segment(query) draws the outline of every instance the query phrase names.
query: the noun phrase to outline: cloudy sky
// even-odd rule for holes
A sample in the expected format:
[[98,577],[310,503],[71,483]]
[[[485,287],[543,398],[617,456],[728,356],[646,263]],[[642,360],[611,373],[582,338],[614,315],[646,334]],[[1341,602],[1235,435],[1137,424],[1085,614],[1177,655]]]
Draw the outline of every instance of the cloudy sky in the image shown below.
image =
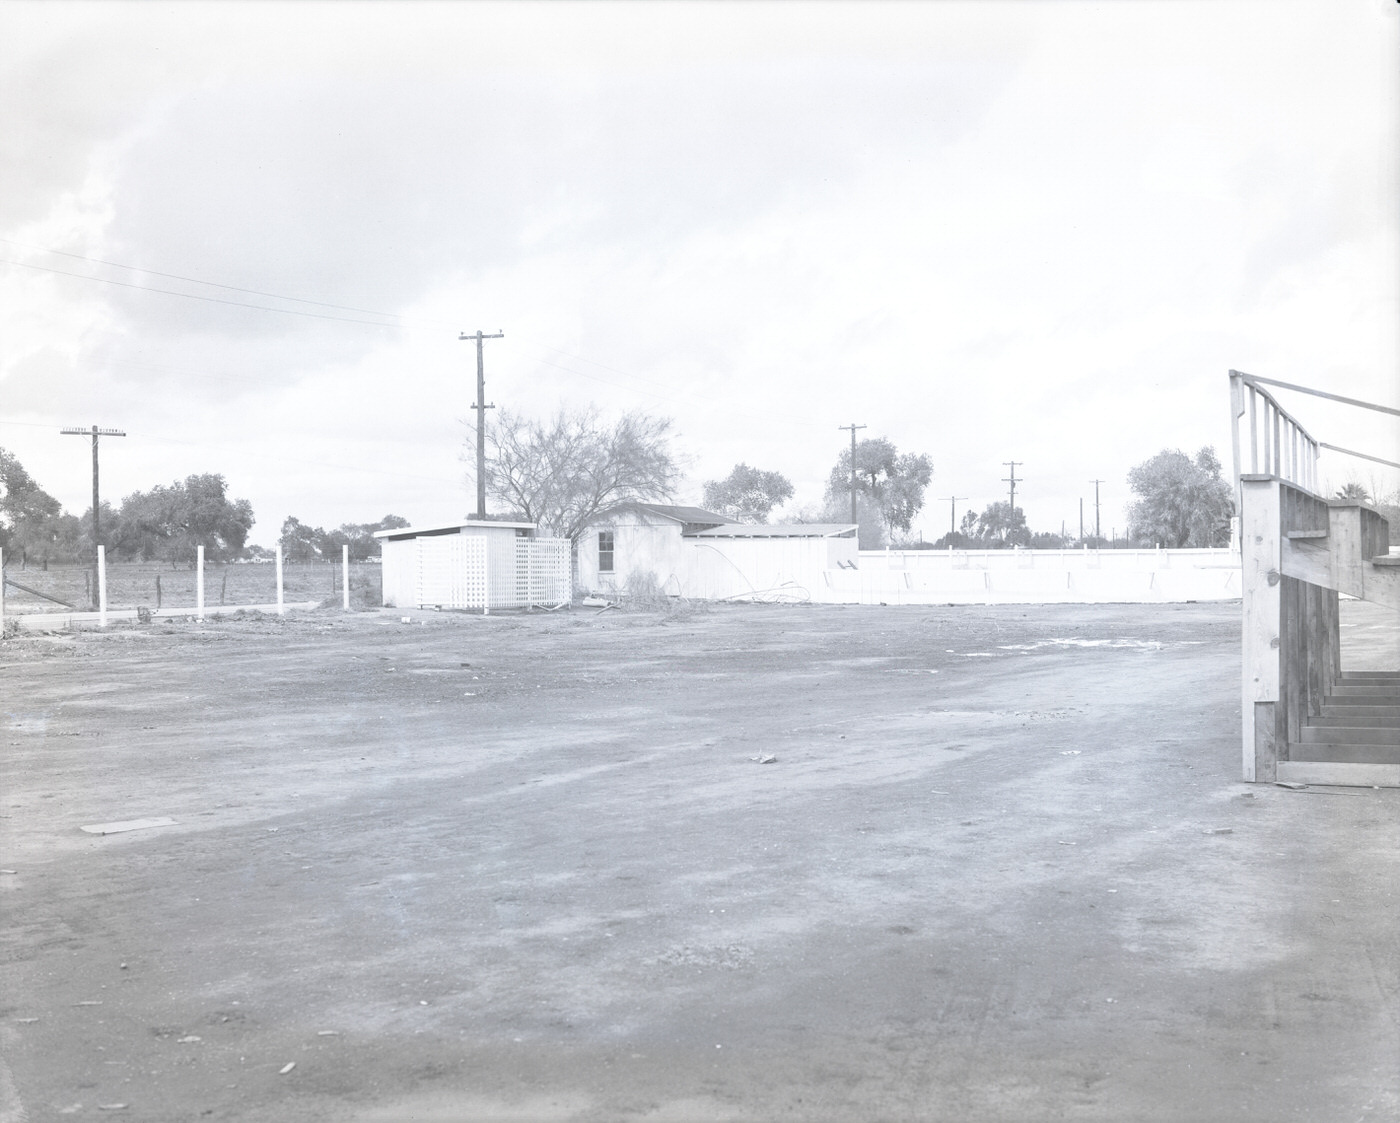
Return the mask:
[[[853,422],[935,462],[935,477],[917,527],[930,539],[948,528],[949,495],[978,508],[1005,495],[1006,461],[1017,461],[1018,499],[1035,529],[1071,529],[1100,478],[1105,532],[1124,525],[1127,469],[1164,448],[1229,450],[1228,368],[1400,405],[1400,6],[1392,0],[1163,0],[785,4],[0,3],[0,443],[74,513],[90,502],[90,454],[62,425],[124,428],[102,446],[103,496],[110,500],[199,472],[220,472],[258,514],[252,540],[271,545],[286,515],[327,526],[397,513],[417,522],[449,521],[475,508],[466,465],[476,352],[459,331],[505,332],[487,345],[487,400],[530,415],[594,403],[606,416],[637,409],[674,418],[689,477],[681,502],[740,461],[787,474],[802,506],[816,503]],[[1400,460],[1395,419],[1280,392],[1319,439]],[[1331,455],[1323,467],[1335,487],[1353,477],[1397,487],[1395,472]]]

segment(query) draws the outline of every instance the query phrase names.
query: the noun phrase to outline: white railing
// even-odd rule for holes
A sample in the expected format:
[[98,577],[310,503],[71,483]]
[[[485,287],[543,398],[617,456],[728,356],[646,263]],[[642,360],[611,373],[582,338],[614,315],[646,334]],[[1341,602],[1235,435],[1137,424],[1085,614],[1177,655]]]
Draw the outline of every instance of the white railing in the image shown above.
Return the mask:
[[[1317,464],[1321,445],[1259,383],[1257,378],[1231,369],[1232,445],[1236,490],[1242,474],[1272,475],[1316,494],[1319,484]],[[1249,458],[1245,461],[1241,427],[1247,417]]]

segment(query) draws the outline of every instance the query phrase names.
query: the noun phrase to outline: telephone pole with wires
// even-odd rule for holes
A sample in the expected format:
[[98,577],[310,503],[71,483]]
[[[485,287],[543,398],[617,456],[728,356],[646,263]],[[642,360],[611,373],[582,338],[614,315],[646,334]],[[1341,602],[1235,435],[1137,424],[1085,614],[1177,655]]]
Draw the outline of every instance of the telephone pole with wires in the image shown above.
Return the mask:
[[1017,481],[1015,473],[1015,468],[1019,465],[1023,466],[1024,462],[1013,462],[1002,462],[1010,468],[1010,474],[1009,478],[1003,478],[1003,482],[1008,482],[1010,485],[1010,520],[1014,525],[1015,508],[1015,493]]
[[858,519],[856,485],[856,431],[868,427],[864,425],[857,425],[853,424],[837,427],[842,431],[850,430],[851,436],[850,487],[851,495],[851,522],[858,525]]
[[100,580],[98,569],[98,552],[101,544],[100,533],[99,458],[99,438],[103,436],[125,437],[126,433],[121,430],[92,425],[89,429],[73,427],[61,429],[61,435],[77,435],[90,437],[92,450],[92,531],[94,546],[93,573],[93,584],[94,596]]
[[956,526],[955,505],[957,501],[969,498],[963,497],[949,496],[951,497],[941,497],[950,502],[950,536],[949,543],[952,544],[952,535],[956,533]]
[[488,339],[496,339],[503,338],[503,332],[488,335],[479,330],[472,334],[460,333],[459,340],[475,340],[477,355],[477,399],[471,408],[477,411],[476,470],[477,500],[476,519],[483,520],[486,516],[485,493],[485,473],[484,422],[485,410],[495,408],[494,403],[486,404],[484,390],[484,357],[483,340]]
[[1100,508],[1099,485],[1105,481],[1098,479],[1091,481],[1095,487],[1095,539],[1101,538],[1100,523]]

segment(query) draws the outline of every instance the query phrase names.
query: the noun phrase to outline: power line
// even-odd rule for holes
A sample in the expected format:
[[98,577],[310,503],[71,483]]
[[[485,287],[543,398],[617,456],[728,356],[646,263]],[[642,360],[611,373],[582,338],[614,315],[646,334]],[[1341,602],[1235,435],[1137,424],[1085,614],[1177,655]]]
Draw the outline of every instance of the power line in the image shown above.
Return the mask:
[[1091,481],[1095,487],[1095,539],[1101,538],[1100,515],[1100,506],[1099,485],[1105,480],[1096,479]]
[[[0,263],[33,270],[72,277],[114,286],[230,306],[303,317],[389,328],[401,328],[401,324],[364,320],[294,309],[283,309],[191,293],[186,293],[84,274],[39,265],[0,258]],[[385,313],[373,313],[379,315],[392,315]]]
[[[126,264],[65,251],[61,251],[0,238],[0,243],[102,265],[206,286],[246,294],[370,315],[390,317],[396,314],[314,300],[259,290],[250,289]],[[79,274],[68,274],[81,277],[87,275]],[[14,262],[9,264],[24,264]],[[89,277],[94,280],[102,279]]]

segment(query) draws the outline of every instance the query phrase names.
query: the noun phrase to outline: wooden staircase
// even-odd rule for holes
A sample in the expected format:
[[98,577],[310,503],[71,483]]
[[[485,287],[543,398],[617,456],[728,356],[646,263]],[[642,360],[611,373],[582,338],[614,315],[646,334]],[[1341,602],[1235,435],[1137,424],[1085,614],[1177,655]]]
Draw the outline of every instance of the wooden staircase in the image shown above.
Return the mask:
[[1321,448],[1386,464],[1395,462],[1317,441],[1262,387],[1267,384],[1397,416],[1399,409],[1231,370],[1231,411],[1242,570],[1242,778],[1247,781],[1400,787],[1400,670],[1345,673],[1340,626],[1341,597],[1355,598],[1400,613],[1400,555],[1391,551],[1389,522],[1379,511],[1353,497],[1324,499],[1318,461]]
[[1344,672],[1325,696],[1319,714],[1310,716],[1298,731],[1298,738],[1288,742],[1287,759],[1277,761],[1277,779],[1282,782],[1335,783],[1341,778],[1350,783],[1389,786],[1400,784],[1400,672]]

